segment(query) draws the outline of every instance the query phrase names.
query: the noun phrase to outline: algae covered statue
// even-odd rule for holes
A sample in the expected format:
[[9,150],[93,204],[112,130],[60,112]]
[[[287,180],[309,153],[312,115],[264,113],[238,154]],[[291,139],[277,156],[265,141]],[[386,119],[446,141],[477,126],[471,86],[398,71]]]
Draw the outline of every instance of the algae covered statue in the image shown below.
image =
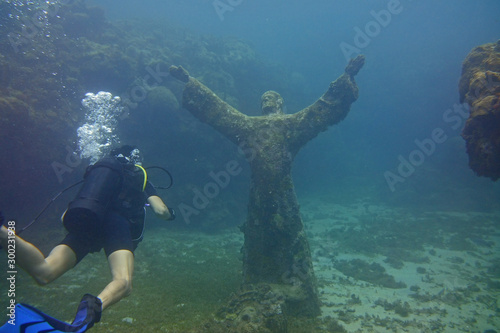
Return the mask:
[[321,132],[344,119],[349,111],[351,104],[358,98],[358,90],[354,77],[364,64],[364,55],[350,61],[342,75],[330,85],[327,91],[315,103],[295,114],[283,114],[283,100],[279,94],[273,91],[266,92],[262,97],[262,116],[251,117],[240,112],[222,100],[218,96],[196,79],[190,76],[184,68],[174,66],[170,68],[171,75],[185,83],[183,94],[183,107],[201,121],[210,125],[238,146],[245,155],[251,167],[251,185],[247,219],[242,228],[245,239],[243,251],[244,257],[244,279],[243,288],[264,284],[268,286],[265,290],[271,291],[282,299],[281,307],[285,313],[295,316],[316,316],[320,314],[320,305],[308,242],[305,234],[292,179],[291,172],[293,159],[302,147]]

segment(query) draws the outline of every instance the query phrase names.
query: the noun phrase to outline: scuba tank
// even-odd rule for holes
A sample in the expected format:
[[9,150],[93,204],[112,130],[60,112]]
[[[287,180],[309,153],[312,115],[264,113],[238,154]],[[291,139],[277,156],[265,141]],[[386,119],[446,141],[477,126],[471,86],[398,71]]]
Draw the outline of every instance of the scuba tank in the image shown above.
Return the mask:
[[130,219],[136,220],[139,218],[144,219],[144,209],[145,197],[144,192],[147,182],[147,169],[159,169],[166,173],[170,179],[170,184],[166,186],[156,186],[157,189],[169,189],[173,184],[173,178],[169,171],[159,166],[141,167],[142,157],[139,150],[132,146],[124,146],[112,151],[109,156],[102,159],[94,165],[88,167],[83,179],[67,187],[54,196],[31,222],[15,233],[19,234],[32,226],[60,195],[80,184],[84,183],[74,200],[68,206],[61,219],[67,230],[75,232],[92,232],[94,237],[99,230],[100,224],[104,221],[107,210],[113,210]]
[[102,159],[95,164],[88,167],[85,173],[83,186],[73,201],[69,203],[68,208],[63,217],[63,223],[65,227],[69,232],[84,233],[90,232],[92,234],[98,233],[100,225],[104,224],[104,219],[108,210],[113,201],[120,193],[124,177],[123,168],[122,164],[115,158],[111,157],[107,157]]
[[146,198],[144,193],[148,179],[146,170],[140,165],[129,162],[130,163],[123,163],[122,161],[123,179],[121,189],[118,194],[110,204],[110,208],[126,217],[126,218],[131,219],[139,215],[143,216],[143,209],[146,202]]

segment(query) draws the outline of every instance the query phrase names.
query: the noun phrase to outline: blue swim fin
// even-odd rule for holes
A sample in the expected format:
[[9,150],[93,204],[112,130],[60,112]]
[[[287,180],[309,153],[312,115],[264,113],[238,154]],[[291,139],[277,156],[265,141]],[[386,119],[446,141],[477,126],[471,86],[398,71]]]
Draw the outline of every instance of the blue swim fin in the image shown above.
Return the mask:
[[86,331],[89,325],[78,326],[69,324],[65,322],[56,319],[46,314],[34,307],[27,304],[16,304],[14,317],[6,323],[0,328],[0,333],[61,333],[70,332],[81,333]]
[[71,325],[76,328],[82,327],[91,328],[95,323],[99,322],[101,318],[102,308],[102,301],[97,297],[90,294],[85,294],[82,298],[80,303],[74,320]]

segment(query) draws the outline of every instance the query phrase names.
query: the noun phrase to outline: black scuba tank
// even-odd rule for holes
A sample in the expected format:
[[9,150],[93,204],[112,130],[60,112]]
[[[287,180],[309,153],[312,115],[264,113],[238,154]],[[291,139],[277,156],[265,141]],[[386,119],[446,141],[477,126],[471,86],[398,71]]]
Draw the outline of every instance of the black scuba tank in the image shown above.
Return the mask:
[[100,226],[103,222],[109,206],[119,193],[121,189],[123,181],[123,168],[120,162],[110,156],[102,159],[93,165],[88,167],[84,176],[84,182],[79,192],[73,201],[69,203],[68,208],[63,217],[63,223],[68,232],[98,234]]
[[146,198],[144,192],[147,181],[147,174],[144,168],[138,165],[134,165],[133,163],[122,164],[123,168],[123,181],[121,189],[116,198],[110,205],[111,208],[125,217],[129,219],[136,217],[139,214],[143,213],[144,204],[146,203]]

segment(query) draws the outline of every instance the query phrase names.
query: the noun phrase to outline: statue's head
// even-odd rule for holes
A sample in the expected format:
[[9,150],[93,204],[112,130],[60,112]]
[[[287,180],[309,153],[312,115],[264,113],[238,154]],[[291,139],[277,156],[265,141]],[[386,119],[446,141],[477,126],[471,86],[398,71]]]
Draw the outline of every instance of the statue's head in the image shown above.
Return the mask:
[[261,107],[263,115],[280,114],[284,114],[283,107],[284,102],[282,97],[277,92],[273,91],[267,91],[262,95],[261,100]]

